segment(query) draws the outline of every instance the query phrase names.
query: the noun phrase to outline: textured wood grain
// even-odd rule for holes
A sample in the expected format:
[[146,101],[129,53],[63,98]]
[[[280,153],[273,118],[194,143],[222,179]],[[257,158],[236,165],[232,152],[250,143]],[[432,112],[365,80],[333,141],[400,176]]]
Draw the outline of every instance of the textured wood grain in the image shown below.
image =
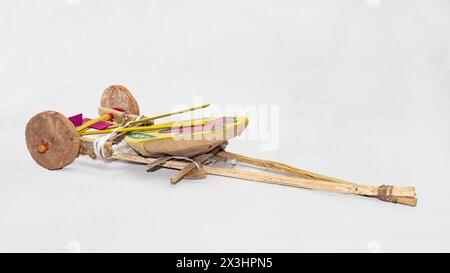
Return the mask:
[[339,183],[351,185],[357,185],[351,182],[326,176],[298,168],[282,163],[268,160],[258,159],[238,154],[225,151],[221,151],[216,155],[226,159],[233,160],[260,167],[275,170],[284,173],[305,178],[309,178]]
[[[414,187],[395,187],[391,186],[387,187],[392,191],[386,192],[381,191],[387,186],[384,185],[376,187],[377,191],[375,195],[373,187],[361,185],[343,180],[334,178],[308,171],[294,167],[278,162],[268,160],[258,159],[225,151],[221,151],[216,156],[245,163],[251,165],[269,169],[288,174],[308,179],[311,179],[319,181],[327,181],[351,187],[355,189],[355,193],[359,191],[363,195],[375,197],[383,201],[405,204],[411,206],[416,206],[417,201]],[[366,193],[370,192],[370,194]]]
[[[64,116],[58,112],[50,111],[46,111],[33,116],[27,124],[25,134],[27,147],[29,152],[32,157],[38,164],[47,169],[52,170],[60,169],[70,164],[78,157],[79,147],[79,138],[75,126]],[[49,148],[44,152],[39,152],[38,149],[44,142]]]
[[168,138],[154,139],[149,141],[135,142],[127,142],[128,145],[140,154],[146,156],[152,156],[171,155],[189,157],[193,157],[199,154],[207,153],[216,147],[225,144],[229,140],[241,134],[246,129],[246,125],[242,124],[230,128],[224,131],[219,130],[213,132],[209,131],[205,131],[201,133],[174,135]]
[[[87,155],[94,159],[96,158],[96,155],[94,151],[94,143],[95,139],[85,138],[80,138],[80,143],[79,154],[82,155]],[[104,154],[107,158],[111,156],[113,151],[112,146],[112,142],[106,142],[104,146]]]
[[136,100],[129,90],[123,86],[119,85],[111,85],[104,91],[101,97],[101,101],[100,103],[101,107],[111,108],[119,108],[125,111],[138,116],[140,115],[139,106]]
[[[230,177],[241,179],[281,185],[318,190],[322,190],[339,193],[353,194],[377,198],[384,201],[392,202],[410,206],[415,206],[417,202],[415,190],[413,187],[393,187],[392,194],[395,198],[390,201],[380,199],[378,186],[369,186],[353,184],[352,185],[320,180],[297,177],[291,177],[255,172],[234,168],[225,168],[210,166],[203,166],[202,170],[208,174]],[[138,163],[149,164],[157,159],[143,157],[115,151],[111,158]],[[171,160],[164,163],[163,167],[167,168],[180,170],[186,167],[189,163],[173,160]]]
[[129,146],[140,154],[145,156],[160,157],[158,156],[168,155],[188,157],[193,157],[199,154],[206,153],[212,150],[216,147],[224,144],[227,141],[221,140],[199,140],[181,139],[168,138],[145,142],[131,142],[127,143]]

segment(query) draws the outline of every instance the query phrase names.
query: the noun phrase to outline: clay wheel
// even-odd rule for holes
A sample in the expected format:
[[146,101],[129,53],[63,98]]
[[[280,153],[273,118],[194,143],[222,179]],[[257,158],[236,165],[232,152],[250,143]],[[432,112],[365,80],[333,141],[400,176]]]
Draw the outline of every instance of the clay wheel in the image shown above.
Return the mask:
[[80,142],[75,126],[63,115],[57,112],[51,111],[44,112],[41,112],[30,119],[26,127],[26,142],[28,150],[34,160],[41,166],[50,170],[55,170],[63,168],[73,162],[78,155]]
[[136,100],[128,89],[123,86],[119,85],[110,85],[103,93],[101,99],[101,106],[108,108],[119,108],[132,114],[136,115],[140,115],[139,107]]

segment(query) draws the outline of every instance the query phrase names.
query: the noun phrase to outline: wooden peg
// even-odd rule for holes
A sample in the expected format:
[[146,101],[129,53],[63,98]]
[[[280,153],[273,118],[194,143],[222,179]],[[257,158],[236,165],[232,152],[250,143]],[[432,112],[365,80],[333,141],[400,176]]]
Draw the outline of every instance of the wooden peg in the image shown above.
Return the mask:
[[161,164],[162,165],[172,158],[171,156],[165,156],[157,159],[151,163],[147,165],[148,169],[147,172],[153,172],[161,168]]
[[203,163],[207,160],[212,157],[220,151],[222,150],[222,146],[220,146],[215,148],[210,152],[205,154],[199,155],[194,158],[195,163],[190,163],[183,168],[178,174],[170,178],[171,184],[175,184],[185,177],[186,175],[190,173],[198,167],[196,166],[202,166]]

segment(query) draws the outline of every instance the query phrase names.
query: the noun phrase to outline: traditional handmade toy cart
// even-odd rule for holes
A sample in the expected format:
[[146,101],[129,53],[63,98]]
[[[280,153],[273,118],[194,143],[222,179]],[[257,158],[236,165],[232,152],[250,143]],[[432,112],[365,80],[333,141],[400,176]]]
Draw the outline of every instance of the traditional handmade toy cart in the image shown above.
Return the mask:
[[[170,180],[173,185],[183,179],[200,179],[210,174],[281,185],[374,197],[384,201],[415,206],[417,201],[414,187],[380,186],[367,186],[325,176],[273,161],[257,159],[225,151],[228,140],[242,133],[248,122],[247,117],[227,117],[211,118],[155,124],[158,119],[207,107],[209,105],[204,105],[166,114],[150,117],[140,116],[139,105],[129,90],[119,85],[112,85],[102,93],[99,111],[99,117],[91,120],[85,119],[80,115],[68,118],[58,112],[52,111],[41,112],[30,119],[26,127],[26,145],[33,159],[41,166],[50,170],[60,169],[70,164],[80,155],[86,155],[91,157],[144,164],[150,172],[163,168],[179,170]],[[236,162],[271,171],[267,172],[251,171],[234,166]],[[116,145],[124,142],[135,151],[135,153],[118,151]],[[231,160],[233,167],[219,167],[214,164],[221,160]],[[88,135],[100,135],[99,139],[89,138]]]

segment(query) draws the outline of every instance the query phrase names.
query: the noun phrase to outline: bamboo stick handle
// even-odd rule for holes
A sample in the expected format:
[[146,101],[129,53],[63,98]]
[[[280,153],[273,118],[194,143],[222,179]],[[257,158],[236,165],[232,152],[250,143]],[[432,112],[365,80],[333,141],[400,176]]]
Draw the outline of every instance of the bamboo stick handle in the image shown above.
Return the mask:
[[301,177],[327,181],[344,184],[353,185],[357,184],[347,181],[330,177],[312,172],[308,171],[285,164],[278,162],[268,160],[258,159],[238,154],[225,151],[222,151],[217,154],[217,156],[227,159],[239,161],[247,164],[279,171],[280,172]]
[[[357,190],[369,186],[365,186],[339,179],[334,178],[308,171],[277,162],[273,161],[253,158],[225,151],[220,151],[217,156],[228,159],[232,159],[255,166],[266,168],[305,178],[313,179],[319,181],[326,181],[349,186]],[[412,187],[396,187],[383,185],[375,188],[377,189],[376,194],[362,194],[364,195],[378,197],[380,200],[399,203],[411,206],[415,206],[417,201],[414,188]],[[394,196],[391,199],[390,195]]]
[[[417,201],[414,187],[374,186],[367,186],[363,185],[335,183],[335,182],[297,177],[288,177],[277,175],[254,172],[238,169],[223,168],[211,166],[203,166],[203,170],[208,174],[223,176],[266,183],[282,185],[303,188],[329,191],[339,193],[353,194],[377,198],[383,201],[397,203],[410,206],[415,206]],[[157,159],[142,157],[125,153],[113,151],[111,158],[121,160],[144,164],[150,164]],[[182,162],[174,160],[170,160],[161,165],[162,167],[181,170],[186,167],[189,163]]]
[[[410,206],[416,206],[417,202],[415,190],[413,187],[409,187],[377,186],[371,186],[352,184],[354,185],[336,183],[328,181],[319,180],[296,177],[287,177],[276,175],[271,175],[260,173],[237,169],[231,169],[208,166],[204,166],[204,171],[209,174],[224,176],[248,180],[281,185],[318,190],[330,191],[331,192],[351,194],[373,197],[383,201],[397,203]],[[380,189],[385,187],[390,187],[391,191],[386,193],[386,195],[380,195]]]

